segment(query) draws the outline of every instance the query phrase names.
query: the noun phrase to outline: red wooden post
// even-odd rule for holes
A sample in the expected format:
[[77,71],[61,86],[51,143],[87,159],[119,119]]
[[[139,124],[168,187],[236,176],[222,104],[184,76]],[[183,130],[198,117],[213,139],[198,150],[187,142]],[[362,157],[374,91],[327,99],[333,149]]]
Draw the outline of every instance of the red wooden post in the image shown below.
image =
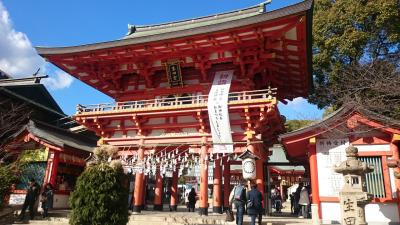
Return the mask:
[[222,172],[221,159],[217,160],[215,160],[214,174],[213,185],[213,212],[222,214],[222,201],[221,197],[222,193],[221,194],[222,180]]
[[[393,155],[392,154],[392,159],[397,161],[400,159],[399,154],[399,150],[398,145],[400,137],[400,135],[396,134],[394,134],[392,140],[390,144],[390,149]],[[400,181],[399,179],[395,179],[396,192],[398,211],[400,216]],[[400,172],[399,168],[397,166],[395,169],[394,167],[394,172]]]
[[230,189],[230,164],[226,157],[223,161],[224,167],[223,173],[224,181],[224,210],[226,210],[230,207],[229,202],[229,195],[231,190]]
[[155,193],[154,206],[154,210],[161,211],[163,210],[162,197],[162,178],[159,170],[157,170],[156,175],[156,182]]
[[200,186],[199,205],[199,214],[202,215],[208,215],[208,165],[207,154],[208,148],[206,145],[202,145],[204,146],[201,146],[200,160],[201,160],[200,165]]
[[[143,171],[136,173],[135,182],[134,197],[134,201],[133,212],[140,213],[142,208],[143,193],[144,179],[144,175]],[[143,160],[144,158],[144,150],[143,148],[139,148],[138,151],[138,158],[139,160]]]
[[170,207],[170,211],[177,211],[178,195],[178,175],[177,171],[173,171],[172,181],[171,186],[171,192]]
[[314,207],[317,207],[318,216],[318,220],[322,218],[321,212],[320,199],[319,195],[318,174],[317,162],[316,149],[316,139],[314,138],[310,138],[308,147],[309,149],[309,154],[310,174],[311,181],[312,197],[312,203]]
[[52,185],[54,188],[56,185],[57,172],[59,161],[60,153],[57,151],[53,151],[53,157],[51,165],[51,170],[50,168],[49,175],[50,179],[49,181]]

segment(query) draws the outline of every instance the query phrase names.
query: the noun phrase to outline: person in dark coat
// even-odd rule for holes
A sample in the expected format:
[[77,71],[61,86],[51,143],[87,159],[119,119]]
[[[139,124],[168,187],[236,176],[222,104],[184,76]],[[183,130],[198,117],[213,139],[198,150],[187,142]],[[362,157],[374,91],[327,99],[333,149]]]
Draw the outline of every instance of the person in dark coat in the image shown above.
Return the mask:
[[53,207],[53,194],[54,190],[51,184],[52,183],[47,183],[43,192],[42,192],[40,200],[42,204],[43,214],[43,218],[49,217],[48,216],[48,210]]
[[25,216],[25,212],[28,207],[29,209],[30,215],[30,219],[33,220],[35,215],[34,216],[35,213],[34,206],[39,194],[40,188],[33,178],[31,178],[29,182],[29,184],[26,195],[25,199],[20,215],[20,220],[24,220]]
[[194,188],[193,187],[189,193],[188,198],[188,206],[189,212],[194,212],[195,210],[195,206],[197,198],[197,195]]
[[230,205],[233,203],[236,209],[236,225],[243,225],[243,216],[245,212],[245,205],[247,201],[246,198],[246,187],[244,186],[245,182],[245,180],[241,180],[232,190],[230,194],[229,199]]
[[261,192],[257,190],[257,186],[255,182],[251,181],[250,183],[251,189],[247,194],[247,212],[248,214],[251,218],[251,225],[255,225],[255,221],[257,216],[259,216],[262,212],[262,196]]

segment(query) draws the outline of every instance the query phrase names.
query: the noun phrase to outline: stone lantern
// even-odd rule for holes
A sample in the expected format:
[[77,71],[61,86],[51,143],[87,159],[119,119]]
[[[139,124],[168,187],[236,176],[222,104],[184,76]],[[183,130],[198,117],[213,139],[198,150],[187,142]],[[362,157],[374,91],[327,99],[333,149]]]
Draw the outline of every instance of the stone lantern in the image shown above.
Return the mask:
[[372,199],[372,195],[367,193],[366,187],[366,183],[365,174],[373,171],[374,170],[373,166],[368,165],[364,162],[357,159],[358,153],[358,149],[351,145],[346,148],[346,152],[347,160],[343,162],[337,167],[334,168],[335,172],[343,174],[344,178],[344,185],[342,189],[339,194],[341,208],[342,214],[342,224],[347,225],[362,225],[367,224],[365,218],[365,205],[369,203]]
[[255,160],[257,160],[260,158],[247,149],[246,151],[239,156],[238,157],[242,159],[242,170],[243,178],[246,180],[255,179],[256,177],[256,164]]

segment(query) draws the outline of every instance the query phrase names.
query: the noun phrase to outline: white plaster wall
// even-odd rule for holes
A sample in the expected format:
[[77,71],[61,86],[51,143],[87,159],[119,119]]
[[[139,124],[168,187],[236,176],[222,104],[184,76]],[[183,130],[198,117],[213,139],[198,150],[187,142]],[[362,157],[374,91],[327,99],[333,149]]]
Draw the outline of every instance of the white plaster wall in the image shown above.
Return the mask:
[[113,133],[112,138],[122,138],[123,136],[123,132],[121,131],[117,131]]
[[232,132],[237,133],[244,132],[244,129],[240,126],[242,125],[231,125],[231,128]]
[[393,168],[389,168],[389,173],[391,188],[392,198],[397,198],[397,189],[395,183],[394,171]]
[[137,133],[136,131],[131,130],[127,132],[127,137],[135,137]]
[[160,124],[164,124],[165,122],[165,118],[150,118],[147,124],[152,125]]
[[194,134],[198,133],[199,134],[198,130],[195,128],[182,128],[182,132],[185,133],[186,132],[187,133]]
[[178,116],[177,118],[177,122],[180,123],[184,123],[197,122],[197,120],[192,116]]
[[399,214],[397,208],[397,204],[395,203],[372,203],[374,204],[369,204],[367,205],[365,210],[366,216],[366,220],[369,224],[373,223],[374,224],[386,224],[390,222],[400,222],[399,218]]
[[[365,211],[366,217],[366,221],[370,224],[376,224],[376,225],[393,223],[393,222],[397,223],[400,222],[399,215],[396,203],[371,203],[366,206]],[[325,202],[321,202],[322,222],[324,224],[333,224],[341,222],[341,213],[340,204],[338,203]]]
[[323,202],[321,202],[322,224],[326,224],[339,223],[341,218],[340,205],[339,203]]
[[371,145],[353,145],[358,148],[359,152],[366,152],[383,151],[390,151],[390,145],[388,144],[375,144]]
[[129,120],[125,120],[124,122],[124,126],[133,126],[134,125],[133,121]]
[[117,127],[120,123],[120,121],[118,120],[114,120],[106,127]]
[[69,195],[56,194],[54,195],[53,204],[53,208],[69,208],[68,202],[69,198]]
[[147,136],[160,136],[160,135],[165,133],[165,130],[163,129],[156,129],[152,130],[152,132]]

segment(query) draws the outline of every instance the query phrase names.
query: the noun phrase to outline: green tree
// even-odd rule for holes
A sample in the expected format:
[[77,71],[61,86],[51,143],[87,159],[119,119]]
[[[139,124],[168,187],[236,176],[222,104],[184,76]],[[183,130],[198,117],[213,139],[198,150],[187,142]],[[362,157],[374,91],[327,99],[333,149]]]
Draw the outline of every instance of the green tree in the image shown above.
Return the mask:
[[296,130],[297,130],[306,126],[316,121],[314,120],[288,120],[285,124],[286,131],[289,132]]
[[[400,31],[399,0],[315,0],[313,27],[313,49],[314,91],[308,100],[312,103],[316,104],[321,108],[327,107],[332,105],[339,106],[344,102],[338,94],[340,90],[331,91],[334,88],[338,88],[338,84],[345,76],[344,71],[350,70],[354,71],[354,67],[375,66],[377,61],[383,61],[392,64],[396,67],[399,67],[400,44]],[[348,86],[340,87],[344,92]]]
[[108,158],[116,154],[117,149],[114,147],[104,145],[95,149],[94,154],[94,159],[90,162],[85,170],[78,179],[70,200],[70,205],[72,209],[70,220],[70,225],[125,225],[128,221],[128,191],[125,184],[126,178],[123,172],[122,166],[120,162],[116,160],[111,161],[111,163],[108,163]]
[[4,203],[3,201],[5,197],[9,194],[11,189],[11,185],[16,183],[18,180],[18,170],[16,164],[8,164],[0,163],[0,207],[1,209]]

